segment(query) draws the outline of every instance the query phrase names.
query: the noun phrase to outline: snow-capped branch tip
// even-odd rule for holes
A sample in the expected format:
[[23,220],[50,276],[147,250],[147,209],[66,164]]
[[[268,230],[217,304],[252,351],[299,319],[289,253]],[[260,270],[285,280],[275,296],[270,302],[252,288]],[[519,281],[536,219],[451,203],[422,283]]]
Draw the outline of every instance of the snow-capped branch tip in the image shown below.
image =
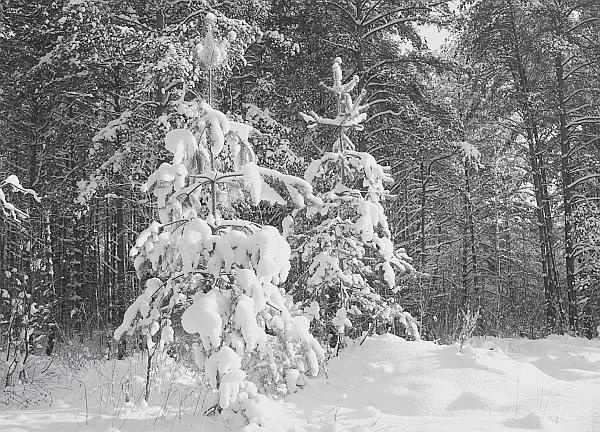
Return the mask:
[[303,112],[299,112],[299,114],[304,121],[308,123],[308,128],[315,128],[318,124],[319,122],[322,118],[315,113],[314,111],[311,111],[307,114]]
[[[207,28],[207,32],[212,32],[213,28],[213,26],[215,26],[217,22],[217,18],[215,14],[211,12],[208,12],[205,16],[205,21]],[[230,43],[231,42],[235,41],[237,37],[237,33],[233,30],[232,30],[228,32],[227,39]]]
[[330,87],[321,82],[320,85],[329,91],[335,94],[340,95],[348,93],[354,89],[360,80],[360,78],[355,74],[350,81],[345,84],[342,84],[343,80],[343,72],[341,67],[342,63],[342,59],[339,57],[335,57],[332,67],[333,85]]
[[207,26],[211,26],[215,24],[216,24],[217,19],[214,13],[210,12],[208,12],[205,16],[205,22]]
[[319,84],[338,98],[338,112],[336,118],[330,118],[322,117],[313,111],[306,113],[302,112],[298,113],[307,124],[309,129],[315,128],[320,124],[340,127],[345,128],[353,128],[360,131],[364,129],[364,125],[360,124],[366,120],[366,111],[369,107],[369,103],[361,104],[365,94],[364,88],[354,101],[350,94],[355,88],[361,79],[355,74],[351,80],[342,85],[342,79],[341,60],[339,57],[334,60],[333,67],[333,86],[328,86],[322,82]]

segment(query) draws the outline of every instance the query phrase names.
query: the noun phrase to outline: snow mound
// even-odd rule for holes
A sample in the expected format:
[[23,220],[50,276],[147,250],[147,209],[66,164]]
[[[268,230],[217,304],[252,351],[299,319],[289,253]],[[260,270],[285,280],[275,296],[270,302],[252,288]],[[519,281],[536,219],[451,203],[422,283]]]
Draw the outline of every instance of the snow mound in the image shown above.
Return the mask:
[[510,428],[520,429],[543,430],[553,430],[551,423],[534,412],[532,412],[521,418],[517,418],[505,421],[504,425]]
[[526,362],[553,378],[563,380],[576,380],[596,379],[600,378],[600,340],[590,340],[563,335],[552,335],[545,339],[535,340],[520,339],[478,338],[474,340],[473,345],[479,348],[484,348],[498,352],[504,351],[517,360]]
[[569,352],[558,356],[546,355],[535,362],[536,366],[545,371],[550,375],[564,380],[573,379],[584,379],[593,377],[600,378],[600,360],[594,360],[589,354],[583,353],[577,354]]
[[490,407],[491,405],[489,400],[484,394],[475,392],[468,392],[470,391],[462,393],[456,398],[448,404],[447,409],[451,411],[460,410],[471,410],[482,409]]

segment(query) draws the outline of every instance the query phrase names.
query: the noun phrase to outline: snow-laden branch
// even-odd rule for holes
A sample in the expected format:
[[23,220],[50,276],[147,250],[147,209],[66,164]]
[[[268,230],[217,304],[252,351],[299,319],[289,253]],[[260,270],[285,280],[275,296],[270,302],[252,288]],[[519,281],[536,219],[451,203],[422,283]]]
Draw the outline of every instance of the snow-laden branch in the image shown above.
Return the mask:
[[577,106],[567,110],[566,114],[569,115],[573,115],[585,108],[590,108],[598,106],[598,103],[596,102],[592,103],[588,103]]
[[291,175],[284,174],[275,170],[263,167],[257,167],[259,173],[262,175],[279,181],[285,185],[292,199],[297,205],[304,206],[306,200],[312,203],[321,203],[321,200],[313,194],[313,190],[312,185],[305,180]]
[[8,187],[14,191],[33,197],[36,202],[40,203],[41,199],[34,190],[23,187],[16,175],[9,175],[4,181],[0,182],[0,207],[5,216],[11,216],[15,221],[19,221],[19,219],[25,219],[29,216],[25,212],[19,209],[13,204],[9,202],[2,187]]
[[418,16],[410,16],[408,17],[396,19],[386,23],[380,25],[368,31],[362,35],[361,39],[366,40],[372,35],[379,32],[391,27],[408,22],[417,20],[421,17]]
[[364,20],[360,24],[365,27],[369,26],[382,19],[386,18],[390,16],[398,13],[405,12],[417,9],[423,9],[437,6],[448,2],[443,0],[442,2],[434,3],[429,5],[417,6],[411,6],[405,7],[407,6],[400,7],[387,11],[383,12],[376,16],[370,19]]
[[592,22],[600,21],[600,18],[596,17],[590,17],[574,25],[568,29],[566,31],[567,34],[572,32],[579,28],[580,27],[588,24]]
[[578,185],[589,180],[596,178],[600,178],[600,173],[593,173],[580,178],[579,178],[568,185],[567,184],[567,189],[572,189]]
[[565,99],[565,103],[569,103],[570,100],[575,97],[579,94],[586,91],[596,91],[599,89],[595,88],[586,87],[584,88],[580,88],[574,91],[568,95]]
[[593,65],[597,64],[597,61],[591,61],[583,63],[582,64],[569,71],[564,75],[563,80],[564,81],[565,81],[572,75],[576,73],[583,68]]
[[600,122],[600,116],[584,116],[586,117],[581,117],[573,120],[567,123],[566,128],[568,129],[577,126],[585,124],[589,124],[596,123]]
[[353,24],[358,25],[356,26],[360,25],[355,16],[353,16],[349,13],[347,9],[344,8],[340,5],[335,2],[324,0],[321,1],[325,4],[326,4],[330,5],[334,7],[338,10],[342,12],[344,16],[345,16],[353,22]]

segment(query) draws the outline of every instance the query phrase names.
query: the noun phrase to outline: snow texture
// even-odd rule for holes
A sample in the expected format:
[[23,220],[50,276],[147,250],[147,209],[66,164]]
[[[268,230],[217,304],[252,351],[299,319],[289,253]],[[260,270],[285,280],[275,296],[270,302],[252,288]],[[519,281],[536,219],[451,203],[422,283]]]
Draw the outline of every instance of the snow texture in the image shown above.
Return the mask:
[[[156,432],[204,430],[215,432],[259,431],[268,432],[291,430],[307,432],[331,430],[345,431],[396,430],[411,432],[483,431],[488,432],[531,431],[567,432],[576,431],[597,431],[600,425],[600,388],[597,383],[600,378],[600,341],[553,335],[545,339],[535,340],[490,337],[476,338],[460,352],[458,345],[440,345],[427,341],[411,342],[392,335],[367,337],[363,344],[353,344],[328,363],[329,375],[305,380],[299,368],[289,367],[283,372],[289,394],[284,398],[269,398],[258,394],[252,383],[244,380],[240,356],[229,346],[215,351],[208,367],[211,378],[220,377],[226,391],[215,395],[209,390],[202,393],[197,381],[198,374],[179,366],[168,356],[160,357],[150,399],[143,402],[145,363],[141,355],[123,360],[103,360],[65,373],[66,366],[42,357],[32,357],[29,369],[31,382],[1,391],[0,425],[6,431],[59,430],[66,432],[89,431],[144,431],[150,428]],[[218,403],[222,410],[220,416],[203,416],[202,400]],[[241,404],[246,421],[236,416],[231,408]],[[30,401],[38,400],[38,407],[23,406],[23,395]],[[40,389],[53,398],[46,401],[40,398]],[[122,402],[127,388],[131,402]],[[115,383],[129,383],[123,389]],[[195,392],[200,392],[197,397],[188,397]]]

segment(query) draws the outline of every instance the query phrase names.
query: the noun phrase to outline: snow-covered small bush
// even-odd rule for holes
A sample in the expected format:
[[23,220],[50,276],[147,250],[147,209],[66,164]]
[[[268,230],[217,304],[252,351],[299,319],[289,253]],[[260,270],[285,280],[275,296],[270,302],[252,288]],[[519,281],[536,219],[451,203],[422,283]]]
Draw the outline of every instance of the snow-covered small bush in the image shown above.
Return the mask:
[[344,84],[342,77],[341,58],[336,58],[333,65],[333,86],[324,86],[337,100],[337,115],[332,118],[322,117],[315,112],[301,113],[309,128],[328,126],[334,129],[335,142],[320,158],[311,162],[305,173],[305,180],[312,184],[321,199],[295,211],[285,222],[288,237],[297,251],[298,264],[306,275],[295,287],[295,293],[304,303],[306,316],[313,320],[313,325],[321,338],[335,336],[341,342],[353,327],[358,335],[368,324],[372,328],[378,320],[391,320],[399,316],[413,338],[418,338],[418,329],[412,319],[408,320],[399,304],[387,302],[398,290],[396,275],[412,272],[411,260],[403,250],[394,246],[382,202],[386,194],[385,184],[393,181],[388,169],[378,164],[372,155],[367,152],[357,151],[350,137],[352,131],[362,131],[368,105],[362,105],[363,93],[353,100],[351,93],[359,82],[357,75]]
[[[46,293],[36,285],[32,285],[29,274],[46,268],[46,260],[32,255],[28,269],[18,269],[14,267],[5,267],[8,263],[0,262],[0,277],[3,281],[0,291],[0,330],[6,337],[6,342],[4,356],[7,362],[6,374],[3,378],[6,386],[14,384],[17,379],[26,379],[27,362],[35,347],[44,335],[40,332],[43,327],[46,331],[49,309]],[[20,225],[29,216],[26,212],[18,208],[8,197],[16,193],[31,196],[38,204],[41,200],[34,190],[22,186],[17,176],[13,174],[6,177],[4,181],[0,181],[0,209],[4,218]],[[20,250],[25,250],[29,255],[32,251],[32,244],[31,239],[23,242]],[[0,231],[0,236],[5,233]]]
[[479,309],[472,311],[468,308],[465,313],[465,311],[461,309],[461,321],[456,333],[456,340],[460,342],[460,350],[461,352],[466,342],[472,337],[475,330],[477,326],[477,323],[480,317],[480,313]]

